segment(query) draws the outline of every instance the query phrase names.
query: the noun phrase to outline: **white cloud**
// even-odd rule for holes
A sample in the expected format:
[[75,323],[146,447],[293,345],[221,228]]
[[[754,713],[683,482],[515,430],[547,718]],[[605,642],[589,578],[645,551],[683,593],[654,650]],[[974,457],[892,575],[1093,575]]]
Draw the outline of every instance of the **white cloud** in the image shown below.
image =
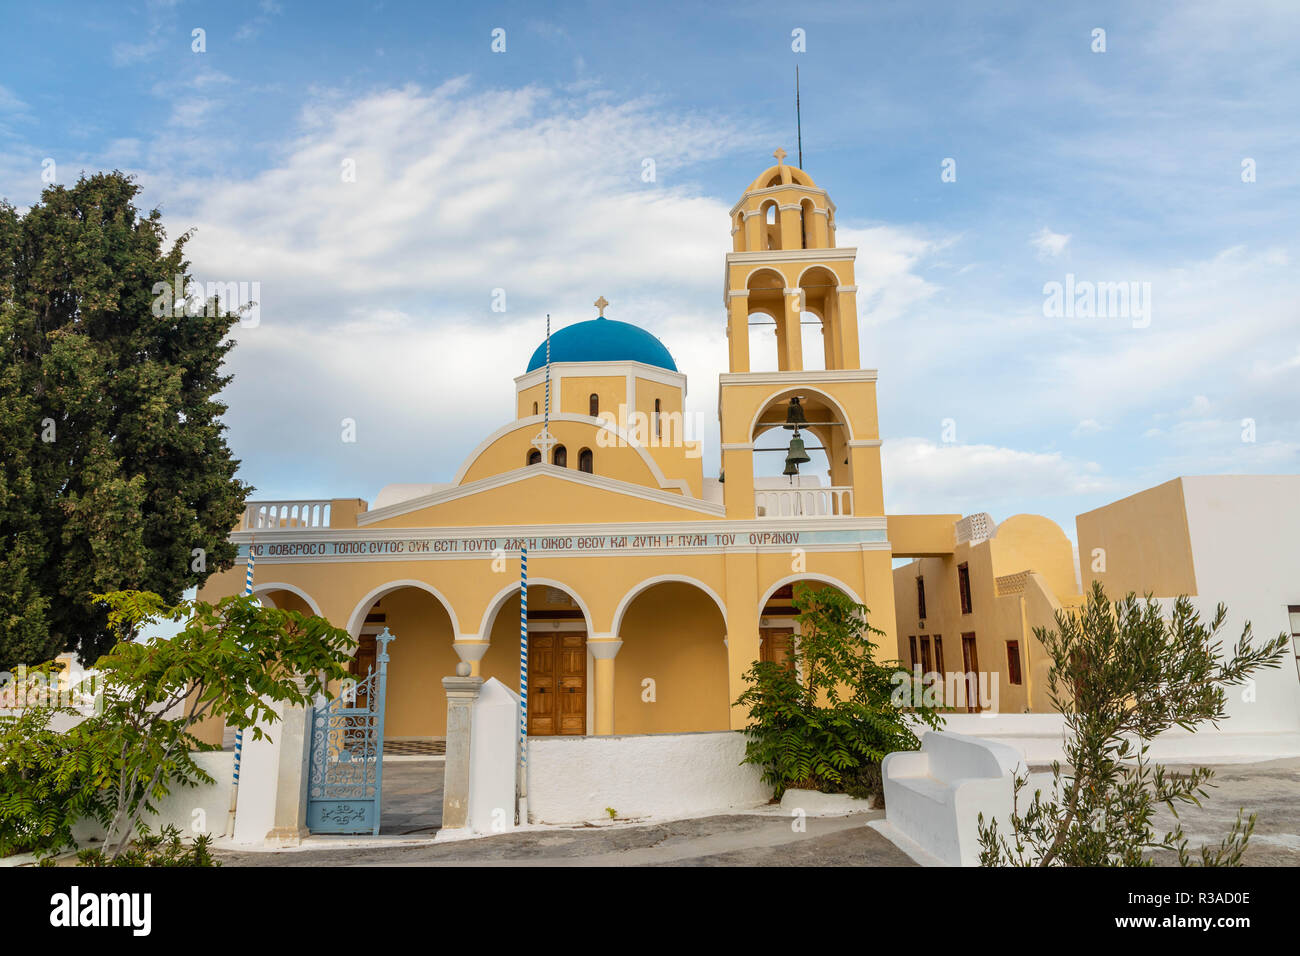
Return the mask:
[[[595,316],[590,303],[602,293],[611,303],[606,315],[640,324],[663,339],[689,381],[687,411],[706,424],[705,474],[717,472],[716,376],[726,368],[725,310],[717,283],[730,242],[727,210],[735,197],[704,196],[684,178],[692,164],[743,148],[753,161],[737,160],[736,197],[765,159],[766,136],[725,118],[662,114],[650,101],[614,103],[605,95],[567,97],[539,89],[475,92],[459,79],[429,92],[411,87],[379,92],[354,102],[325,97],[314,102],[273,167],[248,179],[144,178],[150,195],[165,195],[169,235],[197,227],[187,252],[201,281],[260,281],[261,325],[237,331],[227,399],[232,446],[259,495],[369,495],[389,481],[445,481],[480,439],[513,416],[513,381],[542,337],[547,311],[558,327]],[[888,312],[926,297],[929,287],[911,271],[933,243],[893,227],[847,230],[871,261],[864,292]],[[341,417],[357,419],[358,444],[339,441]],[[655,158],[658,182],[640,180],[644,157]],[[507,312],[491,311],[492,290],[506,289]],[[344,159],[355,160],[356,182],[345,182],[341,174]]]
[[0,111],[16,113],[25,113],[28,108],[27,104],[15,93],[6,86],[0,85]]
[[1071,238],[1070,234],[1055,233],[1046,227],[1044,227],[1030,238],[1030,243],[1035,249],[1039,257],[1043,259],[1059,257],[1065,250]]
[[1001,510],[1019,510],[1012,502],[1025,499],[1057,498],[1106,491],[1114,486],[1096,463],[1070,460],[1060,452],[1035,452],[984,444],[937,443],[920,437],[886,439],[881,449],[887,507],[892,514],[912,511],[995,510],[997,503],[1010,503]]

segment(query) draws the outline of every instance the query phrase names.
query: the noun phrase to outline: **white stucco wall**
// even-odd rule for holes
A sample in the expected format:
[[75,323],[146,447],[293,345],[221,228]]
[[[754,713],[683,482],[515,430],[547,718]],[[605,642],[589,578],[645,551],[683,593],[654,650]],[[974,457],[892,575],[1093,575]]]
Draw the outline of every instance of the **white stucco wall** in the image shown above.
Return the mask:
[[768,803],[773,790],[761,782],[759,767],[741,763],[745,749],[745,737],[738,731],[705,733],[529,738],[529,801],[531,823],[567,823],[609,818],[605,808],[614,808],[620,817],[669,817],[738,808],[752,808]]
[[[1150,759],[1166,763],[1199,762],[1214,764],[1261,761],[1291,757],[1300,754],[1300,732],[1238,732],[1232,721],[1226,721],[1217,732],[1207,724],[1193,734],[1175,727],[1151,742],[1149,753]],[[1017,748],[1031,765],[1043,766],[1064,758],[1064,718],[1057,714],[946,714],[943,730],[1004,743]],[[919,724],[914,730],[919,734],[925,732]]]
[[[153,832],[158,833],[168,824],[177,826],[184,838],[191,839],[203,831],[216,838],[226,834],[230,794],[233,778],[233,753],[228,751],[194,753],[194,762],[214,778],[213,784],[201,784],[196,787],[173,786],[170,794],[157,804],[158,814],[145,813],[144,820]],[[91,838],[102,840],[104,836],[103,828],[93,821],[87,820],[74,827],[74,836],[81,843]]]
[[[1226,604],[1229,616],[1221,635],[1225,649],[1230,650],[1249,620],[1257,643],[1290,630],[1287,606],[1300,604],[1300,475],[1265,476],[1222,475],[1185,477],[1182,481],[1198,596],[1192,600],[1204,618],[1212,617],[1217,602]],[[1285,662],[1277,669],[1256,672],[1254,686],[1229,690],[1227,704],[1230,718],[1220,726],[1225,733],[1300,733],[1300,684],[1293,645]]]

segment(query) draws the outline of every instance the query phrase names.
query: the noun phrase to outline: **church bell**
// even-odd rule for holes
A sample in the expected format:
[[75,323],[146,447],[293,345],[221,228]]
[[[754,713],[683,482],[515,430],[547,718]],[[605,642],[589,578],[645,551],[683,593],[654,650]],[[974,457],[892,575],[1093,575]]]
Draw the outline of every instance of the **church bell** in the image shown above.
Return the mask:
[[805,416],[798,396],[793,396],[787,408],[787,416],[784,428],[797,430],[801,427],[807,424]]
[[811,460],[805,449],[804,443],[796,427],[794,436],[790,443],[786,460],[786,469],[782,474],[789,475],[797,474],[798,466]]

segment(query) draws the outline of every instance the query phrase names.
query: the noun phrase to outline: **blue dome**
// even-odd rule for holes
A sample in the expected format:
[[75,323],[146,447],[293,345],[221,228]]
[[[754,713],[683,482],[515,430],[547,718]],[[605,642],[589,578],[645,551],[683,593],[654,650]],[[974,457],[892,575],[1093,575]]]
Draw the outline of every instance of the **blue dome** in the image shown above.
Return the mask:
[[[551,335],[551,362],[603,362],[634,361],[676,372],[677,368],[669,351],[654,335],[632,324],[600,317],[564,327]],[[546,344],[544,340],[533,354],[527,368],[528,373],[546,365]]]

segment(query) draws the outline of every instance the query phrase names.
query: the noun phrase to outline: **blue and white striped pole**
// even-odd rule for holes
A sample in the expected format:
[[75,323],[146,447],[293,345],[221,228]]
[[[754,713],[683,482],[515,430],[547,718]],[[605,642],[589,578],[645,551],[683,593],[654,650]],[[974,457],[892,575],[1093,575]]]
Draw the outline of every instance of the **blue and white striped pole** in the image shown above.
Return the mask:
[[528,663],[527,600],[527,545],[521,545],[520,640],[520,713],[519,736],[519,799],[518,803],[519,825],[528,823],[527,808],[527,753]]
[[[239,780],[242,749],[242,729],[237,729],[235,734],[233,772],[233,783],[231,793],[227,831],[227,835],[233,837],[239,784]],[[246,566],[245,585],[244,595],[251,597],[254,591],[254,570],[255,564],[254,541],[250,541],[248,559]]]

